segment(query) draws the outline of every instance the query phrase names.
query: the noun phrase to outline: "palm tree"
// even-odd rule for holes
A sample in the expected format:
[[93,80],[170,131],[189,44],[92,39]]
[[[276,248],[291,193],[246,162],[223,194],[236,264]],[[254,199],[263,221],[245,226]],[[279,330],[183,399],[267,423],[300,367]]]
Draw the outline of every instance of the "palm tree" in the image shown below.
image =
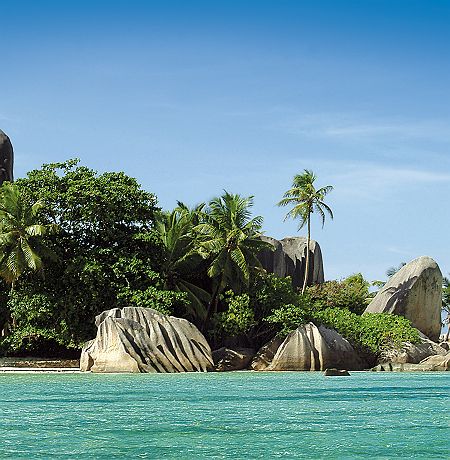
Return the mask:
[[215,198],[210,201],[203,217],[203,222],[196,226],[196,230],[200,235],[199,248],[203,257],[211,261],[207,272],[209,277],[215,280],[215,287],[208,308],[206,323],[213,307],[216,312],[220,293],[228,286],[237,291],[244,285],[248,285],[252,268],[262,268],[257,256],[263,249],[273,249],[272,245],[261,240],[261,229],[263,218],[259,216],[252,218],[250,209],[253,205],[253,196],[244,198],[237,194],[231,194],[225,191],[223,195]]
[[38,214],[45,204],[39,200],[30,206],[25,203],[17,186],[10,183],[4,183],[0,190],[0,275],[13,289],[16,282],[26,270],[37,271],[43,267],[42,257],[46,256],[54,258],[54,253],[43,243],[42,238],[47,235],[54,233],[57,229],[56,225],[39,223]]
[[321,216],[323,228],[325,221],[325,212],[329,214],[333,219],[333,213],[329,206],[323,201],[326,195],[333,190],[333,186],[326,186],[319,189],[315,188],[314,183],[316,179],[316,175],[311,171],[305,169],[302,174],[295,175],[291,188],[285,192],[283,199],[278,204],[278,206],[284,206],[293,205],[292,209],[287,213],[284,220],[288,218],[299,219],[299,230],[307,224],[307,236],[306,259],[304,280],[302,290],[302,295],[306,288],[309,270],[309,261],[310,257],[309,253],[311,234],[311,214],[316,212]]
[[155,228],[158,237],[163,249],[163,259],[161,269],[162,276],[164,280],[164,288],[187,293],[190,303],[188,313],[190,317],[204,321],[206,317],[206,306],[210,299],[210,295],[203,289],[191,282],[193,273],[203,260],[197,250],[196,234],[192,228],[199,223],[199,214],[203,208],[203,203],[192,210],[182,203],[178,203],[178,207],[171,212],[163,212],[157,217]]
[[[43,257],[56,258],[55,253],[43,243],[42,238],[47,235],[54,233],[57,229],[57,225],[51,224],[47,225],[39,223],[38,214],[40,209],[44,208],[44,202],[38,201],[30,206],[23,200],[18,187],[6,181],[0,188],[0,275],[11,287],[11,294],[17,281],[25,271],[40,271],[43,266]],[[11,316],[8,311],[6,320],[2,327],[2,337],[9,333]],[[13,328],[15,323],[13,317],[12,322]]]

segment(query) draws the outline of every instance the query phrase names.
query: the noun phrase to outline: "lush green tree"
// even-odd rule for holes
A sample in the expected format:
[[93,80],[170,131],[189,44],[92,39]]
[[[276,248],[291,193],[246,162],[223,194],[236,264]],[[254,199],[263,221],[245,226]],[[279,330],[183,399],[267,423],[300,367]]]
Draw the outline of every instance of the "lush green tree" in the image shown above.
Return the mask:
[[[159,210],[156,205],[156,196],[141,189],[136,180],[122,173],[99,173],[79,164],[76,159],[65,162],[45,165],[40,169],[32,171],[25,178],[15,181],[28,204],[40,199],[46,204],[38,213],[43,224],[57,224],[60,229],[57,234],[46,237],[46,243],[58,254],[58,260],[47,265],[45,279],[38,282],[27,276],[18,288],[28,295],[48,294],[57,304],[48,320],[48,327],[56,329],[66,344],[79,344],[95,335],[94,317],[102,311],[115,307],[122,307],[131,304],[150,305],[169,304],[168,295],[160,294],[164,289],[164,283],[156,269],[161,261],[162,250],[153,233],[155,215]],[[177,297],[180,308],[185,300]]]
[[202,222],[194,228],[199,234],[199,250],[203,257],[209,259],[210,264],[206,274],[216,282],[209,305],[206,318],[208,320],[212,307],[216,313],[220,293],[227,287],[231,288],[234,292],[239,293],[243,287],[248,287],[249,283],[251,270],[255,268],[262,268],[257,256],[263,249],[268,248],[272,249],[272,245],[262,241],[261,236],[262,216],[251,217],[251,208],[253,204],[253,197],[243,197],[237,194],[231,194],[226,192],[221,196],[215,198],[209,202],[203,214]]
[[278,206],[292,206],[285,218],[299,219],[299,230],[307,225],[307,240],[305,270],[305,275],[302,290],[303,294],[306,288],[309,272],[310,250],[311,228],[311,214],[317,212],[320,216],[324,226],[326,213],[333,219],[333,213],[330,207],[324,201],[325,197],[333,190],[333,186],[327,186],[316,189],[314,183],[316,180],[316,175],[311,171],[305,169],[303,173],[294,176],[292,187],[286,191],[282,200],[278,202]]

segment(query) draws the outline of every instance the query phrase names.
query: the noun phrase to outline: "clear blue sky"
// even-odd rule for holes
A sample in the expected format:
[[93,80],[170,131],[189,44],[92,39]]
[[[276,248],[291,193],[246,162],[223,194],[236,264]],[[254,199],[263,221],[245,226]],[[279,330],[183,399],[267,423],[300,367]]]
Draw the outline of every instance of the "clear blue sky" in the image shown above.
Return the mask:
[[338,278],[360,271],[369,279],[384,279],[386,268],[425,254],[436,259],[445,275],[450,271],[450,214],[448,208],[450,189],[450,1],[281,1],[103,1],[0,1],[1,15],[0,127],[11,136],[16,152],[16,178],[44,163],[79,157],[85,164],[100,171],[122,170],[138,179],[144,188],[157,194],[160,205],[171,209],[178,199],[190,204],[210,199],[224,190],[255,196],[255,212],[264,216],[266,233],[278,238],[296,234],[296,223],[283,221],[284,210],[275,206],[295,174],[308,167],[318,174],[318,185],[335,185],[329,201],[336,215],[322,230],[318,220],[313,223],[313,236],[323,248],[326,278]]

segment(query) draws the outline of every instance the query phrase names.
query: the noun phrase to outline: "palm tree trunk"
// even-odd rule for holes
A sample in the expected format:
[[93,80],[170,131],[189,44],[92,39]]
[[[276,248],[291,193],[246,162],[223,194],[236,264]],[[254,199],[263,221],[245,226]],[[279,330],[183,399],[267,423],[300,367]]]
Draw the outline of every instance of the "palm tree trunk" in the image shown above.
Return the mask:
[[211,311],[214,305],[214,309],[216,313],[217,311],[218,299],[220,291],[221,284],[221,280],[218,284],[208,305],[206,316],[202,326],[201,331],[204,332],[208,322],[211,315]]
[[307,228],[307,238],[306,255],[305,272],[304,276],[304,280],[302,290],[302,294],[304,294],[307,284],[309,272],[310,247],[310,235],[311,231],[310,224],[310,214],[308,215]]

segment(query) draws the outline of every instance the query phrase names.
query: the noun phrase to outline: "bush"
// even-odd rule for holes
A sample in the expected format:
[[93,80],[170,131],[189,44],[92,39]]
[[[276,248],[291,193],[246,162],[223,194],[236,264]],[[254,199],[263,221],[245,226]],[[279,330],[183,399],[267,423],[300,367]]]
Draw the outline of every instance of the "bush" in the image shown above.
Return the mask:
[[303,308],[298,305],[288,304],[273,311],[272,315],[265,318],[265,321],[277,325],[278,331],[277,336],[285,336],[298,327],[308,322],[310,315],[307,308]]
[[258,273],[253,280],[250,290],[250,296],[251,304],[254,310],[257,319],[261,319],[272,313],[276,309],[283,305],[293,304],[297,304],[299,300],[299,294],[297,294],[292,286],[291,277],[281,278],[273,274],[265,273]]
[[363,351],[378,355],[387,348],[392,347],[399,347],[404,342],[408,341],[414,343],[420,342],[420,338],[417,329],[413,328],[410,321],[403,317],[391,314],[381,313],[369,313],[362,316],[353,313],[346,309],[336,308],[328,308],[321,311],[315,311],[312,320],[317,324],[322,324],[327,327],[334,329],[342,335],[348,340],[357,348]]
[[225,301],[227,305],[227,310],[223,312],[216,314],[214,320],[216,333],[217,333],[221,336],[235,337],[241,334],[244,334],[250,330],[255,324],[255,319],[253,310],[249,307],[250,301],[249,295],[245,294],[237,295],[232,291],[227,291],[225,294]]
[[330,281],[314,286],[308,287],[306,292],[310,297],[315,308],[321,310],[332,307],[345,308],[355,313],[360,314],[364,311],[367,305],[367,301],[369,296],[369,282],[366,281],[361,274],[354,274],[342,281]]

